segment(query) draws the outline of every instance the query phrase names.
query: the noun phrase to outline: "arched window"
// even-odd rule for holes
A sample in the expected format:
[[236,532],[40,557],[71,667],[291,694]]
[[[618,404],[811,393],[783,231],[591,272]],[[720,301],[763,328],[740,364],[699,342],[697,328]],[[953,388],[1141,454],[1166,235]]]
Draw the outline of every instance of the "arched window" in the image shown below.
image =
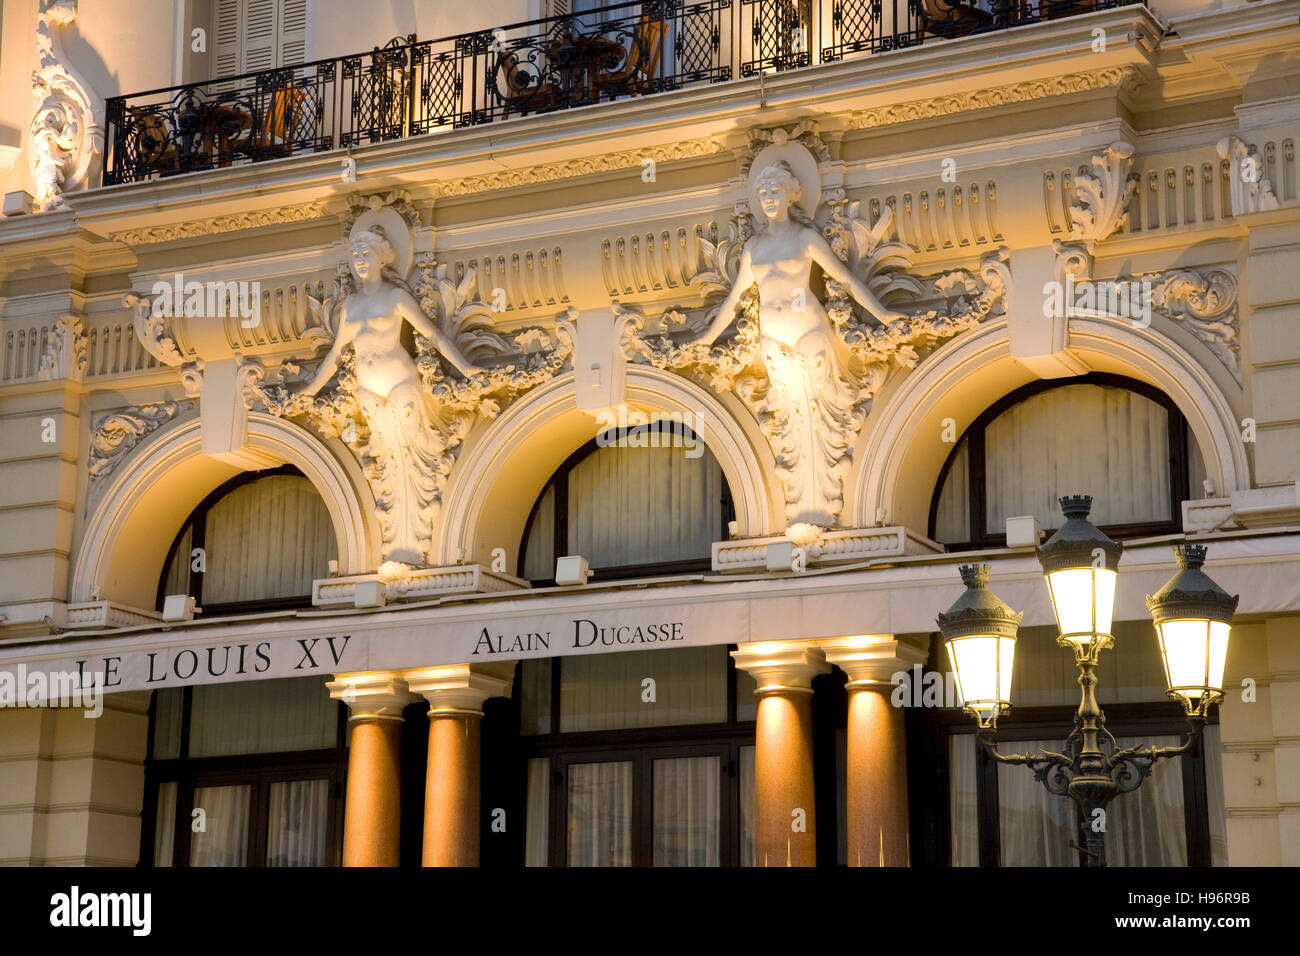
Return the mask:
[[600,581],[650,574],[710,569],[712,542],[725,539],[728,522],[734,518],[733,500],[717,459],[687,426],[665,421],[606,431],[570,456],[553,475],[532,508],[520,550],[519,575],[541,585],[554,580],[556,558],[570,554],[585,556]]
[[278,469],[241,475],[220,486],[203,500],[183,525],[174,542],[159,583],[158,607],[168,594],[189,594],[206,615],[246,610],[310,606],[312,581],[328,574],[328,563],[337,557],[336,540],[327,507],[307,478],[290,465]]
[[1062,521],[1057,498],[1083,492],[1095,498],[1090,519],[1115,537],[1179,531],[1181,527],[1181,503],[1190,497],[1189,489],[1199,489],[1204,475],[1203,460],[1182,414],[1167,396],[1146,384],[1115,375],[1096,373],[1072,379],[1039,381],[1012,392],[981,415],[959,439],[942,469],[931,505],[929,536],[955,550],[1002,545],[1007,517],[1035,515],[1044,529],[1058,528]]

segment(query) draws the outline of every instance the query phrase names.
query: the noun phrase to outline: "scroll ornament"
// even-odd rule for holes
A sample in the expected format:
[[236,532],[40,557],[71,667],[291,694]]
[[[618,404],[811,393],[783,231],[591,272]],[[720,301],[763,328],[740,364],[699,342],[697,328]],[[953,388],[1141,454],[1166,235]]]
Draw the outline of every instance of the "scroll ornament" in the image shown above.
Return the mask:
[[90,450],[89,473],[92,483],[109,475],[137,445],[142,438],[170,420],[179,412],[192,409],[196,403],[188,401],[168,401],[132,406],[112,412],[98,419],[94,424]]

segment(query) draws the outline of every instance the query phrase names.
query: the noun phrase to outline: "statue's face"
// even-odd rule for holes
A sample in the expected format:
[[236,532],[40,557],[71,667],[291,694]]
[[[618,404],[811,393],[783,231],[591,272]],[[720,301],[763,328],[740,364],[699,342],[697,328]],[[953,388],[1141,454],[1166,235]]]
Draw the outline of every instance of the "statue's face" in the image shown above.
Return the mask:
[[769,174],[762,177],[757,184],[757,196],[760,207],[769,219],[778,219],[787,217],[790,205],[795,199],[789,182],[783,177]]
[[380,250],[370,242],[357,242],[352,245],[350,253],[353,268],[357,275],[363,280],[372,275],[380,275],[382,268],[382,260]]

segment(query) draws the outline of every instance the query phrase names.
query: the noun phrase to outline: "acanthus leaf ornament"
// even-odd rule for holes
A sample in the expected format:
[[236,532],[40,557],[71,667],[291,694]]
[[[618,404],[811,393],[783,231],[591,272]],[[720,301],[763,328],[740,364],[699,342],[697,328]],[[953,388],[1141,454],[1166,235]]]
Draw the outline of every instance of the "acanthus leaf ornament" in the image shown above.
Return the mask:
[[168,332],[165,317],[158,313],[151,301],[136,292],[126,293],[123,299],[123,304],[134,311],[133,325],[136,337],[147,351],[162,364],[175,367],[183,364],[183,357],[174,339]]
[[41,100],[31,122],[28,148],[29,160],[36,191],[34,205],[35,211],[51,211],[63,208],[65,192],[87,186],[95,158],[103,152],[103,132],[100,122],[104,104],[93,88],[71,65],[59,42],[58,30],[77,17],[77,0],[41,0],[36,32],[39,63],[32,76],[32,92]]
[[79,382],[84,380],[89,364],[89,341],[83,329],[81,318],[73,314],[66,314],[59,317],[41,358],[36,378],[45,380],[62,379]]
[[137,445],[142,437],[154,431],[179,413],[195,408],[195,401],[168,401],[132,406],[97,416],[93,420],[88,474],[93,483],[109,475]]
[[1137,282],[1151,282],[1151,307],[1186,327],[1219,358],[1232,374],[1239,385],[1242,381],[1239,354],[1238,325],[1238,284],[1234,275],[1223,269],[1202,270],[1184,268],[1136,277]]
[[1096,173],[1080,172],[1073,178],[1074,194],[1069,211],[1075,241],[1099,242],[1128,225],[1129,205],[1138,188],[1137,176],[1131,172],[1133,162],[1134,146],[1118,140],[1091,158],[1091,163]]

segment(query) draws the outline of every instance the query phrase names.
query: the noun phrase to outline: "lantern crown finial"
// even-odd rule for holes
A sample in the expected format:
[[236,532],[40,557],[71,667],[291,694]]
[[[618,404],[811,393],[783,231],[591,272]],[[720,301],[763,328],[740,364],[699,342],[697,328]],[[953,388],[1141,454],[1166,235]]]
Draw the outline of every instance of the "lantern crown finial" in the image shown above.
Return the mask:
[[1180,569],[1195,570],[1201,569],[1205,561],[1208,549],[1202,545],[1187,544],[1174,546],[1174,553]]
[[1093,499],[1088,495],[1070,495],[1059,498],[1059,503],[1065,516],[1069,518],[1079,518],[1086,519],[1090,512]]
[[986,587],[989,581],[990,565],[963,565],[959,567],[959,573],[964,584],[969,588]]

